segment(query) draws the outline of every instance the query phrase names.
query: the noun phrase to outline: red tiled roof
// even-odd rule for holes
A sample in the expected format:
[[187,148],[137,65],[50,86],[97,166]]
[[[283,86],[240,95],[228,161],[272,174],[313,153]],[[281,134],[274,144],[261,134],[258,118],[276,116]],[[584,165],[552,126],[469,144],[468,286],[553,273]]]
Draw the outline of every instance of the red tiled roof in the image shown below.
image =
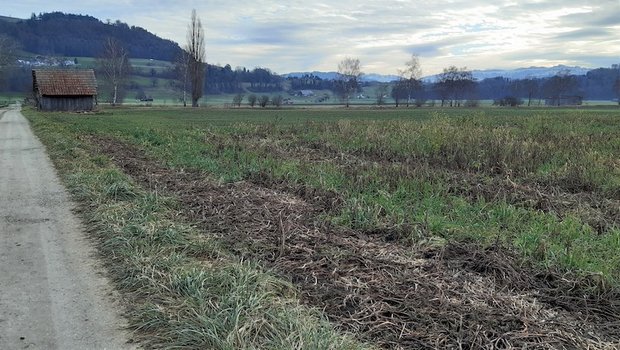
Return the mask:
[[34,87],[40,95],[57,96],[86,95],[97,95],[97,85],[93,69],[87,70],[33,70]]

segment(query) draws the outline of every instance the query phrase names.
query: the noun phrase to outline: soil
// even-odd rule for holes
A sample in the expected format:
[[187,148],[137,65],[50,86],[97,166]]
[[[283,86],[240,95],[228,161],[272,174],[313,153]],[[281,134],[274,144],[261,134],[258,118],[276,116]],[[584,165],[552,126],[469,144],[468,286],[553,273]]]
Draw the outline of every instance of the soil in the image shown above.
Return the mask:
[[506,246],[482,247],[472,241],[414,247],[395,241],[390,232],[361,232],[334,226],[321,219],[323,215],[335,209],[341,201],[337,194],[274,181],[257,175],[252,180],[220,185],[206,174],[191,170],[171,169],[146,156],[142,150],[112,138],[90,136],[90,141],[143,187],[176,196],[182,205],[182,215],[199,226],[205,234],[220,238],[234,254],[261,262],[278,274],[291,280],[299,289],[302,302],[322,310],[338,327],[363,341],[389,349],[488,349],[501,348],[572,349],[620,349],[620,294],[596,278],[580,278],[561,271],[539,269],[528,265]]

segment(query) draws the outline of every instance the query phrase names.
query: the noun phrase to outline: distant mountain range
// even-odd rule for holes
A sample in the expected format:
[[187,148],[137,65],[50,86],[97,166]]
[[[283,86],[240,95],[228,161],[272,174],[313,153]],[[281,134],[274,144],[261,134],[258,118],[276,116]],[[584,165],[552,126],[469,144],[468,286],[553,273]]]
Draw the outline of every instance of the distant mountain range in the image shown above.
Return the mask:
[[[327,72],[314,71],[310,72],[294,72],[280,75],[285,78],[292,77],[301,77],[305,75],[313,75],[319,78],[326,80],[333,80],[337,78],[338,72]],[[400,78],[396,75],[385,75],[369,73],[362,76],[362,81],[369,82],[389,82],[394,81]]]
[[[545,78],[553,76],[562,71],[567,71],[572,75],[584,75],[593,69],[576,66],[557,65],[552,67],[534,67],[511,69],[499,69],[473,70],[472,73],[474,78],[479,81],[489,78],[503,77],[513,80],[531,78]],[[305,75],[313,75],[323,79],[332,80],[337,77],[337,72],[327,72],[314,71],[310,72],[294,72],[281,75],[284,77],[301,77]],[[386,75],[369,73],[362,76],[362,81],[371,82],[391,82],[399,79],[398,75]],[[434,82],[438,75],[423,76],[424,82]]]
[[[472,73],[474,78],[479,81],[489,78],[504,77],[513,80],[531,78],[547,78],[556,75],[558,72],[565,71],[572,75],[584,75],[592,69],[576,66],[557,65],[552,67],[533,67],[512,69],[500,70],[502,69],[473,70]],[[431,75],[423,78],[424,81],[431,82],[435,81],[438,75]]]

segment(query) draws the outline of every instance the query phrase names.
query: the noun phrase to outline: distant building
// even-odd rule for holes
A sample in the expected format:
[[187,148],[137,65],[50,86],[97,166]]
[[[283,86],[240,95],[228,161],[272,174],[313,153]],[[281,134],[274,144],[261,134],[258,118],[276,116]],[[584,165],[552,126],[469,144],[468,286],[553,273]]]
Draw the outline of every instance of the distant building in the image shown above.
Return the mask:
[[311,90],[301,90],[299,93],[300,96],[305,97],[310,97],[314,96],[314,92]]
[[549,97],[545,99],[545,105],[550,106],[575,106],[582,105],[583,100],[583,96],[557,96],[555,97]]
[[38,109],[45,111],[89,111],[93,110],[96,103],[97,91],[97,84],[93,69],[83,70],[58,70],[36,69],[32,71],[33,81],[33,91],[36,104]]

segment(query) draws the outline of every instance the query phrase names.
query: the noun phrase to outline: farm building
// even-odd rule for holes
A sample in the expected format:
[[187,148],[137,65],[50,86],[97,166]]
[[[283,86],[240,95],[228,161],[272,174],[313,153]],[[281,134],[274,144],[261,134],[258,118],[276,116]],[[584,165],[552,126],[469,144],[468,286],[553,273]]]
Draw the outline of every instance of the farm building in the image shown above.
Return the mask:
[[299,90],[301,91],[297,94],[300,96],[305,97],[310,97],[314,96],[314,92],[311,90]]
[[93,69],[87,70],[33,70],[33,90],[37,108],[44,111],[89,111],[93,110],[96,103],[97,91],[97,85]]
[[557,96],[553,97],[549,97],[545,99],[545,105],[550,106],[573,106],[582,105],[582,100],[583,100],[582,96]]

